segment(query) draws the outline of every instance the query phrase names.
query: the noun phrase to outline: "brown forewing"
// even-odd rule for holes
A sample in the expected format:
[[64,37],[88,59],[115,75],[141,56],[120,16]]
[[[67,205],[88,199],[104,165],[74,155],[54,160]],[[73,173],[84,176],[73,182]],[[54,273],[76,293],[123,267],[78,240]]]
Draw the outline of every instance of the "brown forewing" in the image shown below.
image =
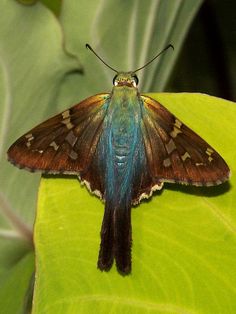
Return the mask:
[[227,180],[229,176],[229,168],[223,159],[210,145],[173,115],[163,106],[159,103],[151,98],[145,96],[141,96],[144,104],[144,108],[142,125],[143,133],[143,140],[145,145],[147,160],[148,158],[149,169],[154,180],[158,182],[162,181],[182,183],[197,185],[217,185]]
[[90,174],[91,171],[96,171],[93,166],[93,159],[99,138],[102,131],[103,121],[106,114],[106,104],[108,100],[109,94],[99,94],[88,98],[77,105],[49,119],[35,127],[17,140],[8,150],[8,157],[9,161],[20,168],[25,168],[32,171],[39,170],[44,172],[55,173],[77,174],[84,173],[82,179],[89,177],[90,183],[94,189],[99,189],[104,186],[100,181],[100,176],[96,177],[96,173]]

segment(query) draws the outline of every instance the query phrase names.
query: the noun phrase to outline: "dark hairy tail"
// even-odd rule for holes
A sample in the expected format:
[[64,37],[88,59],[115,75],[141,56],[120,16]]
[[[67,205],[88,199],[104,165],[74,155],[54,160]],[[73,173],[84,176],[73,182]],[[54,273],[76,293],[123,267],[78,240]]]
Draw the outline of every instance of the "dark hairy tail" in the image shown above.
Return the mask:
[[115,257],[117,269],[121,274],[125,275],[131,273],[131,245],[132,241],[131,220],[131,204],[124,204],[117,206],[113,205],[106,201],[105,209],[101,231],[101,239],[100,250],[98,260],[98,268],[102,270],[108,271],[111,267]]
[[105,206],[105,210],[101,229],[101,239],[99,255],[98,260],[98,269],[108,271],[111,267],[113,263],[114,255],[113,244],[114,246],[114,241],[113,237],[114,233],[114,221],[113,217],[114,213],[113,208],[111,208],[106,202]]

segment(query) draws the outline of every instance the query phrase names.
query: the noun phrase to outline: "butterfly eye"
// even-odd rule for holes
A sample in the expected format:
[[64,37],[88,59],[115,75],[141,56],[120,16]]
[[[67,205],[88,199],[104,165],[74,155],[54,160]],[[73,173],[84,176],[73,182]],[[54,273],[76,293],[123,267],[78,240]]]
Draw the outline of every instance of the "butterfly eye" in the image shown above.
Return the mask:
[[117,76],[116,74],[115,77],[113,79],[113,85],[116,86],[117,84],[117,80],[116,82]]
[[136,86],[138,85],[139,81],[139,80],[136,74],[134,76],[133,74],[133,79]]

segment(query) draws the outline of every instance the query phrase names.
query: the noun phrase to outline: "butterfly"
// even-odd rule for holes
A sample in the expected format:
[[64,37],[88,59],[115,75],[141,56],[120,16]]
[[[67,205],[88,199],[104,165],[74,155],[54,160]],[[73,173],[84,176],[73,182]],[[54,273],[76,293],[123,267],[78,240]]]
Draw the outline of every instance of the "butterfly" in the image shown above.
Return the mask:
[[157,101],[147,96],[140,94],[137,87],[138,79],[136,72],[149,64],[164,51],[172,46],[168,45],[165,49],[142,67],[130,72],[118,72],[102,60],[88,44],[86,46],[106,65],[116,73],[113,82],[113,90],[109,93],[102,93],[89,97],[78,104],[47,120],[34,128],[18,139],[8,150],[8,158],[11,163],[19,167],[32,171],[41,170],[43,173],[77,175],[90,191],[100,197],[105,203],[105,208],[101,231],[101,242],[97,265],[100,270],[109,271],[115,259],[118,272],[125,275],[131,273],[131,206],[139,203],[142,199],[150,197],[155,190],[160,190],[165,182],[188,184],[199,186],[209,186],[218,185],[228,180],[230,171],[225,161],[211,146],[184,124]]

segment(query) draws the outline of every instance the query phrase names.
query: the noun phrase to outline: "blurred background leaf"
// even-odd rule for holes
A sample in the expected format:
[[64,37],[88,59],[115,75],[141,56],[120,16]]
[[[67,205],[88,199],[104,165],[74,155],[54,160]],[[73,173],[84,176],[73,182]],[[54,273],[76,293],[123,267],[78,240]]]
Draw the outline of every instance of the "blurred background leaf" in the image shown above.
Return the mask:
[[[6,162],[6,154],[7,148],[16,138],[56,110],[57,102],[55,101],[61,81],[68,71],[79,69],[80,65],[77,59],[65,53],[62,46],[63,39],[59,23],[52,13],[40,3],[29,6],[23,5],[13,0],[5,0],[0,2],[0,80],[1,84],[0,91],[1,96],[0,101],[0,132],[0,148],[1,152],[0,161],[0,273],[3,277],[12,270],[16,269],[15,276],[19,270],[15,267],[32,248],[30,234],[33,224],[35,214],[37,191],[40,175],[20,171]],[[11,285],[13,292],[22,294],[23,286],[15,287]],[[28,240],[24,235],[28,229]],[[0,286],[0,290],[6,286]],[[16,313],[16,311],[9,312],[7,313]]]
[[[150,91],[162,91],[170,74],[179,51],[191,23],[202,2],[197,0],[179,1],[154,0],[140,1],[118,1],[114,0],[106,1],[99,1],[93,0],[88,3],[86,0],[82,1],[71,0],[63,2],[63,8],[60,19],[64,31],[66,47],[71,53],[79,55],[82,64],[84,65],[85,75],[77,78],[77,83],[76,88],[80,87],[80,94],[83,98],[95,93],[106,91],[111,89],[111,79],[113,75],[111,71],[107,68],[89,52],[84,49],[84,43],[88,42],[95,50],[100,55],[113,67],[125,71],[133,70],[139,67],[149,60],[170,43],[174,44],[175,50],[174,54],[171,50],[162,55],[158,60],[149,67],[139,73],[140,81],[139,89],[145,92]],[[64,97],[68,98],[71,94],[71,81],[68,88],[65,83],[63,91]]]
[[56,16],[59,16],[61,11],[62,1],[63,0],[52,0],[54,1],[48,0],[40,0],[41,2],[42,3],[55,13]]
[[234,13],[236,9],[236,2],[232,0],[223,1],[213,0],[205,0],[192,24],[184,45],[166,89],[170,91],[179,91],[202,92],[231,100],[236,100],[236,90],[234,86],[236,85],[236,77],[235,73],[236,69],[236,43],[235,39],[236,33],[236,21]]
[[[34,266],[35,268],[34,260],[34,256],[33,252],[32,252],[25,255],[22,259],[17,262],[7,271],[1,276],[0,281],[0,305],[1,313],[11,314],[31,313],[30,309],[32,304],[32,293],[31,295],[32,288],[31,284],[32,280],[34,281],[32,277],[34,273]],[[28,294],[30,298],[28,301]]]
[[[125,1],[105,0],[96,1],[76,0],[52,1],[42,0],[30,5],[23,5],[24,0],[2,0],[0,4],[0,154],[0,211],[5,203],[16,216],[12,219],[24,228],[16,230],[11,218],[2,210],[0,217],[0,275],[5,273],[32,248],[21,232],[32,228],[35,212],[39,175],[18,170],[7,163],[5,153],[9,145],[26,131],[49,116],[95,93],[110,90],[113,73],[107,69],[88,51],[84,47],[87,41],[110,64],[118,69],[127,70],[138,67],[151,58],[167,44],[171,42],[175,47],[175,52],[169,51],[155,63],[140,74],[140,90],[145,91],[160,91],[165,89],[172,91],[201,91],[236,100],[234,86],[236,62],[235,55],[236,45],[234,39],[236,24],[233,14],[234,1],[220,2],[215,0],[202,2],[197,0],[151,0],[144,1],[136,0]],[[186,38],[184,49],[181,49]]]
[[61,10],[62,0],[52,0],[54,1],[48,0],[18,0],[19,3],[26,5],[33,5],[37,3],[38,2],[40,2],[50,9],[56,16],[59,16]]

